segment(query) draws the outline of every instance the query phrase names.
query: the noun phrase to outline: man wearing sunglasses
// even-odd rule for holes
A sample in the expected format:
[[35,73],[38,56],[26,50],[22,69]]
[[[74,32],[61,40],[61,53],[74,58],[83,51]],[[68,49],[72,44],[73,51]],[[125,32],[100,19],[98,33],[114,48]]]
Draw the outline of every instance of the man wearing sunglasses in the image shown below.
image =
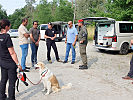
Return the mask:
[[31,44],[30,43],[32,52],[31,57],[32,66],[33,68],[36,63],[37,65],[37,53],[40,39],[40,30],[37,29],[38,25],[38,21],[34,21],[33,23],[33,27],[31,28],[29,32],[30,32]]
[[68,26],[67,33],[65,43],[67,43],[66,48],[66,52],[65,59],[63,63],[67,63],[69,54],[70,48],[72,49],[72,60],[71,64],[74,64],[75,63],[75,59],[76,55],[75,48],[76,42],[78,35],[77,29],[75,27],[72,23],[72,21],[70,21],[68,22]]

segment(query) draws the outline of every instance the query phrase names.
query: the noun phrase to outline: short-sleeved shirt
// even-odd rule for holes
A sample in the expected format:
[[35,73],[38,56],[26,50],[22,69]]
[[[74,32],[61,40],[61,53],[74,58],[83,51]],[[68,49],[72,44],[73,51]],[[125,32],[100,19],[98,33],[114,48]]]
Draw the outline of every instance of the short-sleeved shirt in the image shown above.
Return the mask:
[[[53,29],[48,29],[45,31],[45,35],[50,37],[54,37],[56,33],[56,30],[52,28]],[[55,41],[50,39],[48,37],[46,40],[46,42],[50,42]]]
[[27,39],[24,35],[25,33],[29,33],[27,29],[24,25],[21,24],[18,29],[19,37],[19,45],[28,44],[29,42],[28,37]]
[[[34,40],[37,42],[39,38],[40,32],[40,30],[36,29],[32,27],[31,29],[30,27],[29,33],[32,34]],[[33,41],[32,40],[32,42],[33,42]]]
[[13,47],[13,44],[9,34],[1,34],[0,32],[0,59],[5,62],[10,63],[10,62],[14,62],[8,50],[8,48]]
[[67,35],[67,43],[74,43],[76,35],[78,35],[77,29],[74,27],[74,24],[72,28],[69,28],[68,26]]

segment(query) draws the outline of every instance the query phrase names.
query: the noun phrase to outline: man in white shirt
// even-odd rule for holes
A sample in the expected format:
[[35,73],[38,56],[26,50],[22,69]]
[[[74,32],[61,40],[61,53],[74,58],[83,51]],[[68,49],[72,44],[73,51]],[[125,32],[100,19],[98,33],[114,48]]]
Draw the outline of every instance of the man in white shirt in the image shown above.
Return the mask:
[[19,35],[19,44],[21,48],[22,52],[22,56],[21,61],[22,70],[26,72],[28,72],[30,71],[25,69],[27,68],[28,69],[30,68],[26,67],[25,62],[26,62],[26,58],[28,53],[28,49],[29,39],[28,41],[29,36],[30,36],[28,31],[26,27],[28,23],[28,19],[27,18],[23,18],[25,19],[22,19],[22,23],[19,27],[18,31]]

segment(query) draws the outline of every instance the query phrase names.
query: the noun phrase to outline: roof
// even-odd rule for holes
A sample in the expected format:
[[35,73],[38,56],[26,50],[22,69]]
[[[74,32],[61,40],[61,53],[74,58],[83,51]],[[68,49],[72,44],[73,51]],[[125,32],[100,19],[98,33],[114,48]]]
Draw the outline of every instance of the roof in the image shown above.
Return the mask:
[[90,21],[100,21],[105,20],[103,21],[111,20],[109,21],[114,21],[116,20],[111,18],[105,17],[85,17],[87,18],[82,18],[83,20]]
[[67,24],[67,22],[59,21],[54,21],[56,22],[50,22],[54,25],[61,24]]

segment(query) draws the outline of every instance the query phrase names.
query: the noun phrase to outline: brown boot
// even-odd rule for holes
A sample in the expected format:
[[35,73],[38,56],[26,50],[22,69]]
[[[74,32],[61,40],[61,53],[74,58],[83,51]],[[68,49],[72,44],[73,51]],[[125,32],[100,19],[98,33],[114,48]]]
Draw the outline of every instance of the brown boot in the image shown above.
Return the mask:
[[122,79],[129,80],[133,80],[133,78],[132,78],[128,76],[124,76],[126,77],[122,77]]

